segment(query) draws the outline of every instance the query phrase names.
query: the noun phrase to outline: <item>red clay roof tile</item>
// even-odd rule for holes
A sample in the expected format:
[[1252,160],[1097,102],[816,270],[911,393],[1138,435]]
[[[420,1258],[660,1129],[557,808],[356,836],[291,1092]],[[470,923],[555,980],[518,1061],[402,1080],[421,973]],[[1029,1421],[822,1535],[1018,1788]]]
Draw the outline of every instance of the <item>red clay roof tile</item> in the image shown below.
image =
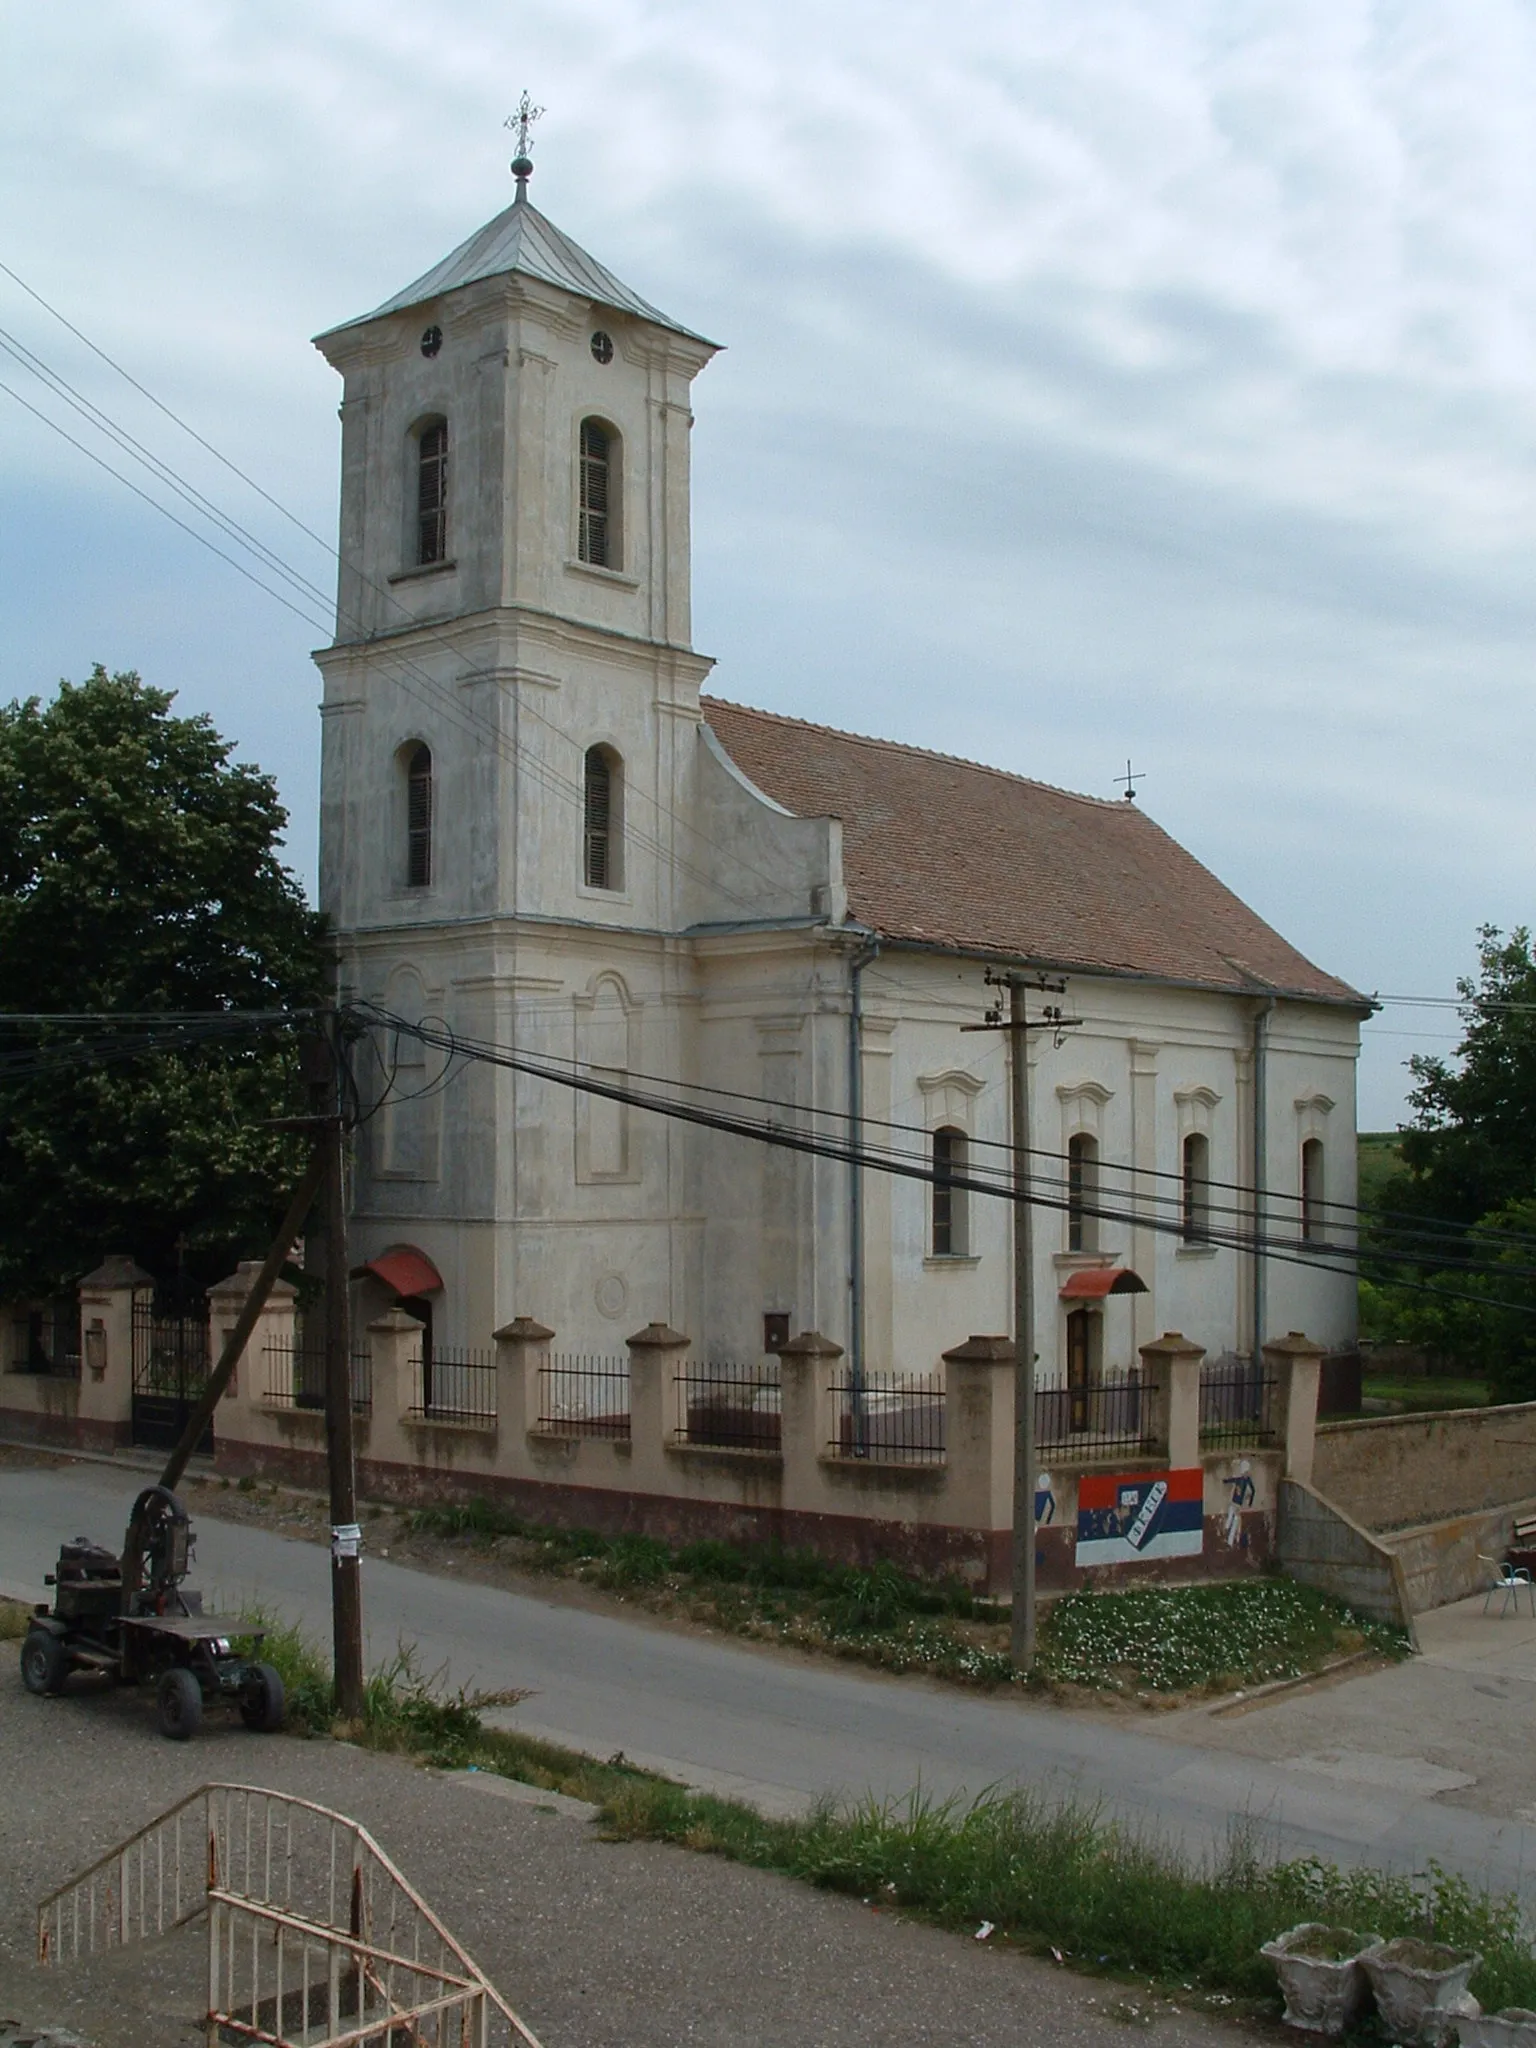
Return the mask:
[[850,917],[884,935],[1103,973],[1147,976],[1238,992],[1274,991],[1328,1001],[1365,1003],[1355,989],[1312,965],[1133,803],[1080,796],[976,763],[704,697],[703,712],[717,739],[754,785],[796,815],[840,818]]

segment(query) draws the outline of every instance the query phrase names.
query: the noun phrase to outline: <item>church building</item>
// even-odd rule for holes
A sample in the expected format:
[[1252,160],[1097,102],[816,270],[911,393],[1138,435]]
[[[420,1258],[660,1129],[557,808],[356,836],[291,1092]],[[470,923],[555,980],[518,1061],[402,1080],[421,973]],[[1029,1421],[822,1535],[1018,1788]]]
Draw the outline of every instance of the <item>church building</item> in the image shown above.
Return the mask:
[[1131,802],[1076,795],[987,766],[734,703],[690,637],[690,458],[694,383],[716,346],[637,295],[533,206],[522,156],[513,203],[417,281],[317,342],[343,380],[340,576],[335,643],[324,651],[321,895],[338,947],[342,994],[575,1073],[862,1144],[933,1172],[929,1180],[768,1145],[434,1049],[381,1025],[361,1078],[384,1103],[358,1130],[351,1244],[382,1305],[402,1297],[445,1347],[476,1347],[518,1315],[553,1328],[561,1352],[614,1356],[639,1325],[670,1324],[704,1361],[759,1363],[793,1332],[819,1330],[868,1371],[927,1373],[969,1333],[1011,1327],[1011,1204],[964,1182],[1008,1172],[1007,1033],[973,1030],[996,997],[988,969],[1049,977],[1071,1028],[1030,1034],[1036,1343],[1042,1384],[1076,1389],[1123,1374],[1157,1333],[1178,1329],[1218,1359],[1295,1329],[1336,1350],[1354,1341],[1354,1274],[1327,1251],[1349,1240],[1355,1188],[1355,1067],[1366,998],[1304,958]]

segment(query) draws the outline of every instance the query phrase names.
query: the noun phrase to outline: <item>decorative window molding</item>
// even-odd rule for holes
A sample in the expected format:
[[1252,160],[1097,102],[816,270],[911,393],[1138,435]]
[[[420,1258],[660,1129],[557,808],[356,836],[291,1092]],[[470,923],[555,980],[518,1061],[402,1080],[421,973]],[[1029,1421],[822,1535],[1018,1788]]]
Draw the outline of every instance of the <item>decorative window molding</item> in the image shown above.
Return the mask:
[[1174,1091],[1174,1098],[1181,1151],[1185,1140],[1194,1134],[1209,1138],[1212,1132],[1214,1112],[1222,1098],[1217,1092],[1202,1084],[1188,1089]]
[[1328,1119],[1336,1105],[1334,1099],[1320,1090],[1295,1098],[1294,1106],[1298,1121],[1298,1139],[1303,1142],[1309,1138],[1325,1139],[1328,1131]]
[[1066,1151],[1073,1136],[1080,1134],[1093,1138],[1096,1145],[1102,1142],[1103,1111],[1113,1097],[1113,1091],[1097,1081],[1088,1080],[1072,1084],[1058,1085],[1056,1092],[1061,1109],[1062,1127],[1062,1151]]
[[970,1133],[974,1101],[984,1090],[986,1083],[971,1071],[959,1069],[949,1069],[917,1078],[917,1087],[924,1101],[924,1122],[931,1132],[947,1126],[963,1133]]

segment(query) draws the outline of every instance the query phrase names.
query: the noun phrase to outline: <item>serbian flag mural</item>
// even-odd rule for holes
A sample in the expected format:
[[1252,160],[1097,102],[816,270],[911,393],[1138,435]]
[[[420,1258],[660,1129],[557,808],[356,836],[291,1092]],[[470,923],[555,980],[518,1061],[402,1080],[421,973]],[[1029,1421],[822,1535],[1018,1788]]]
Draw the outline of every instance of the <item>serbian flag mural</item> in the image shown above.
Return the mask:
[[1083,1474],[1078,1481],[1078,1511],[1075,1563],[1081,1567],[1200,1555],[1203,1547],[1203,1473],[1199,1467],[1118,1477]]

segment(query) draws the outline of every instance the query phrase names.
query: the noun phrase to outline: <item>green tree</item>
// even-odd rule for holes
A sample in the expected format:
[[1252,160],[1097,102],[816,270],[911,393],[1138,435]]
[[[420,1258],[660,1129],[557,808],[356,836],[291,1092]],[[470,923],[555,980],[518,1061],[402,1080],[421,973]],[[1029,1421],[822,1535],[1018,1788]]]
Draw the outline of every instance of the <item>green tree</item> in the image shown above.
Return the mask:
[[172,716],[172,695],[97,666],[84,684],[0,708],[0,1294],[66,1286],[109,1251],[128,1251],[160,1275],[174,1270],[180,1241],[200,1279],[266,1243],[292,1182],[302,1147],[269,1120],[303,1107],[294,1032],[283,1027],[120,1058],[123,1026],[7,1025],[3,1012],[221,1013],[300,1008],[324,999],[323,925],[278,853],[286,818],[272,778],[238,761],[207,718]]
[[[1479,933],[1479,971],[1459,982],[1464,1031],[1453,1060],[1419,1054],[1411,1060],[1413,1118],[1400,1139],[1404,1169],[1385,1182],[1368,1218],[1367,1244],[1412,1259],[1410,1266],[1379,1260],[1369,1267],[1362,1305],[1375,1332],[1422,1344],[1489,1378],[1503,1398],[1536,1398],[1536,1247],[1536,966],[1530,931],[1482,927]],[[1475,1270],[1449,1270],[1450,1262],[1470,1263]]]

